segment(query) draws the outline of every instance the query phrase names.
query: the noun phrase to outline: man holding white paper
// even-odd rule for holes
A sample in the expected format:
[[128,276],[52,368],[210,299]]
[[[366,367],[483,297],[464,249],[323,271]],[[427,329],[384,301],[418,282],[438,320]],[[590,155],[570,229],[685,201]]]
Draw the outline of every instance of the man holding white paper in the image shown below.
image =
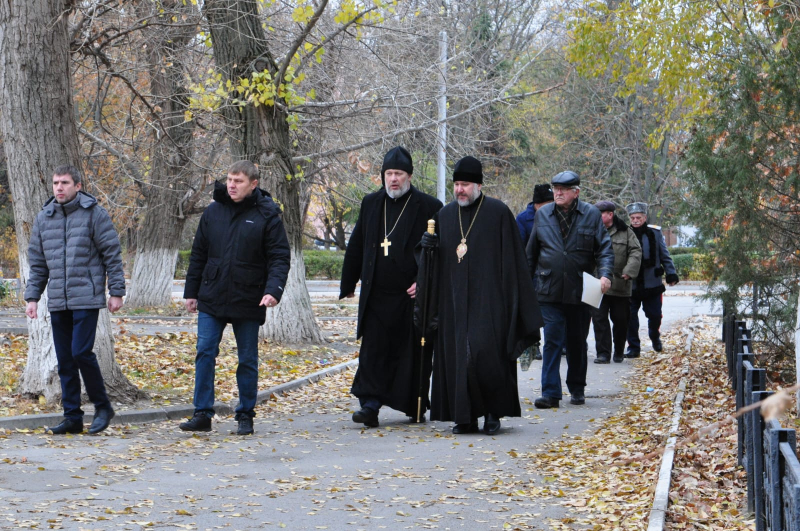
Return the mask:
[[536,279],[537,297],[545,325],[542,372],[542,396],[533,403],[538,409],[557,408],[562,397],[560,373],[560,347],[566,341],[568,367],[566,381],[573,405],[584,405],[587,367],[586,341],[591,317],[591,307],[582,302],[584,272],[592,273],[597,271],[603,294],[610,288],[614,262],[612,245],[598,209],[592,205],[579,200],[580,178],[574,171],[563,171],[551,180],[555,202],[540,208],[526,250],[531,275]]

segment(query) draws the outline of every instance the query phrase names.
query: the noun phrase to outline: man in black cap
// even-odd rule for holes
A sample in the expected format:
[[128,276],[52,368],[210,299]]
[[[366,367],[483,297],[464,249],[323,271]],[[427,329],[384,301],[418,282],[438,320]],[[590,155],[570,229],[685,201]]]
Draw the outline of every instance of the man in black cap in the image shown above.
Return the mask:
[[537,340],[542,322],[531,280],[526,270],[524,251],[513,214],[505,204],[482,193],[483,174],[481,162],[473,157],[465,157],[456,163],[453,175],[455,200],[444,207],[437,215],[437,235],[425,234],[421,243],[422,247],[436,248],[436,273],[432,286],[436,302],[430,306],[438,309],[438,331],[431,402],[431,419],[455,422],[454,434],[472,433],[478,430],[477,417],[484,417],[483,431],[491,435],[501,430],[500,417],[520,415],[516,360],[525,348]]
[[613,361],[619,363],[623,361],[630,311],[630,301],[633,279],[637,276],[641,262],[642,252],[639,242],[633,231],[615,214],[616,206],[612,201],[600,201],[594,205],[601,213],[603,223],[611,239],[614,252],[614,268],[611,287],[604,295],[599,308],[592,310],[592,321],[594,330],[596,349],[596,364],[610,364],[612,349],[612,330],[609,324],[609,315],[613,326]]
[[550,184],[538,184],[534,186],[533,199],[527,206],[525,210],[516,217],[516,221],[519,229],[523,244],[526,245],[533,227],[535,215],[536,211],[543,206],[554,201],[553,193]]
[[[428,410],[427,392],[431,365],[431,351],[427,348],[421,368],[419,362],[423,359],[419,338],[413,324],[414,299],[416,295],[417,264],[413,252],[427,226],[427,222],[443,206],[439,200],[418,190],[411,185],[413,166],[411,155],[402,147],[395,147],[385,155],[381,172],[383,188],[364,197],[356,224],[346,249],[340,288],[340,298],[353,297],[357,283],[361,279],[357,336],[362,339],[358,368],[350,391],[359,399],[361,408],[353,414],[353,422],[377,428],[379,408],[384,405],[403,412],[414,422],[417,418],[419,388],[426,390],[421,412]],[[420,385],[420,370],[425,381]]]
[[587,360],[586,342],[591,316],[589,306],[581,302],[583,286],[582,273],[599,274],[603,293],[611,287],[614,259],[611,241],[603,224],[600,212],[592,205],[579,200],[580,178],[575,172],[566,171],[556,175],[551,181],[555,202],[539,209],[526,250],[531,275],[536,277],[538,299],[544,321],[545,339],[542,368],[542,397],[535,399],[534,406],[541,409],[558,407],[562,396],[560,373],[560,347],[566,341],[568,368],[566,382],[571,395],[571,403],[577,405],[585,404]]

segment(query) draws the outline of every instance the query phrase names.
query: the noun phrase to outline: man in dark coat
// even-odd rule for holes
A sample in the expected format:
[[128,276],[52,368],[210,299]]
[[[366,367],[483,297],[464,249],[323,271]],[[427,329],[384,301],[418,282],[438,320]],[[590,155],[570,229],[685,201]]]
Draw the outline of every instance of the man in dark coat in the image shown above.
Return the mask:
[[566,382],[571,395],[571,404],[584,405],[587,367],[586,341],[591,318],[590,307],[581,301],[583,292],[583,273],[599,273],[603,294],[611,287],[611,278],[613,274],[614,256],[611,242],[598,210],[592,205],[579,200],[580,178],[575,172],[566,171],[558,174],[551,181],[556,202],[540,208],[526,250],[531,275],[536,278],[538,300],[545,325],[545,339],[542,368],[542,397],[535,399],[534,406],[541,409],[558,408],[562,395],[560,372],[560,346],[566,342],[568,368]]
[[[379,410],[384,405],[403,412],[414,422],[420,409],[420,422],[428,408],[428,391],[431,366],[431,343],[421,352],[420,338],[413,325],[414,300],[416,293],[417,264],[414,255],[414,250],[427,226],[427,222],[443,206],[439,200],[411,186],[413,163],[407,149],[397,146],[385,155],[381,172],[384,185],[382,189],[366,196],[362,201],[359,216],[346,250],[340,287],[340,298],[353,297],[357,282],[361,279],[357,336],[362,339],[358,368],[350,391],[359,399],[360,407],[353,415],[353,422],[377,428]],[[422,401],[417,403],[423,392]]]
[[661,278],[666,272],[666,281],[671,287],[680,281],[675,266],[667,249],[664,237],[659,226],[647,225],[647,203],[637,202],[626,206],[631,222],[631,227],[641,245],[643,254],[639,273],[635,280],[630,303],[630,319],[627,337],[628,347],[625,358],[636,358],[640,356],[641,347],[639,337],[639,310],[641,306],[648,320],[648,332],[654,351],[661,352],[663,347],[660,337],[660,326],[662,318],[663,293],[666,289]]
[[290,249],[278,207],[267,192],[258,188],[258,168],[247,160],[234,163],[229,170],[226,185],[215,183],[214,200],[203,213],[194,240],[186,279],[184,295],[187,311],[199,311],[194,400],[195,411],[193,417],[179,426],[183,431],[210,431],[213,416],[215,363],[224,329],[230,322],[236,338],[238,357],[237,378],[239,402],[235,410],[239,436],[252,434],[258,383],[258,332],[266,317],[266,308],[277,305],[283,294],[290,266]]
[[438,266],[435,282],[438,310],[438,332],[434,363],[431,419],[455,422],[453,434],[471,433],[478,430],[477,417],[484,417],[484,430],[488,435],[499,432],[501,416],[520,416],[516,361],[524,349],[538,339],[542,322],[531,279],[527,272],[524,251],[513,215],[505,204],[482,193],[483,174],[480,160],[467,156],[456,163],[453,174],[455,199],[439,212],[437,222],[438,235],[424,234],[421,247],[435,247]]
[[554,200],[552,190],[550,184],[539,184],[534,186],[533,199],[527,206],[525,210],[516,217],[516,222],[518,226],[524,247],[526,245],[532,231],[535,217],[535,213],[538,209]]
[[[54,434],[79,433],[83,432],[83,412],[81,408],[81,377],[96,414],[88,432],[92,434],[105,430],[115,414],[107,395],[102,375],[93,348],[100,309],[106,306],[112,314],[122,307],[125,285],[119,240],[109,215],[94,197],[82,191],[81,173],[73,166],[65,165],[56,168],[52,177],[53,196],[46,203],[35,219],[28,248],[30,272],[24,296],[27,302],[26,315],[33,320],[38,317],[38,302],[47,284],[49,310],[61,386],[64,420],[49,430]],[[108,279],[109,297],[106,304],[106,279]]]

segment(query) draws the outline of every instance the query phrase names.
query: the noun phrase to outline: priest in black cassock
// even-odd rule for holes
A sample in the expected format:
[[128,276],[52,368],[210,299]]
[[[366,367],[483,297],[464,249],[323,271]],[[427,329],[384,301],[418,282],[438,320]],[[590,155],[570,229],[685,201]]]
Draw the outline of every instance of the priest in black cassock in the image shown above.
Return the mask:
[[[357,336],[362,339],[358,368],[350,391],[359,399],[361,408],[353,414],[353,421],[371,427],[378,427],[378,410],[384,405],[403,412],[413,421],[417,420],[418,404],[423,416],[429,405],[428,392],[431,368],[431,343],[421,353],[420,338],[413,325],[414,298],[416,294],[417,265],[413,251],[427,228],[427,222],[443,206],[439,200],[418,190],[411,185],[413,165],[409,152],[402,147],[395,147],[385,155],[381,173],[384,186],[381,190],[367,195],[362,201],[359,216],[346,250],[340,288],[340,298],[353,297],[357,282],[361,279]],[[424,393],[421,405],[417,400]]]
[[433,294],[428,307],[438,308],[438,333],[434,359],[431,420],[455,421],[454,434],[478,432],[477,417],[484,417],[483,431],[491,435],[500,431],[500,417],[520,416],[516,360],[527,346],[539,339],[539,329],[543,324],[514,215],[504,203],[481,193],[483,175],[481,161],[469,156],[457,161],[453,175],[455,199],[437,214],[437,235],[425,234],[421,242],[423,248],[435,247],[435,278],[430,282]]

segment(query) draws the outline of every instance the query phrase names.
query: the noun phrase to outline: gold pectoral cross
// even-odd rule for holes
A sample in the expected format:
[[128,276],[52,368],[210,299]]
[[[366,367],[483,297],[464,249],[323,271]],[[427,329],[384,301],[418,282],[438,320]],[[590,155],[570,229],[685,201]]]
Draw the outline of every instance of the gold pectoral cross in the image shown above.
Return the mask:
[[384,248],[384,256],[388,256],[389,250],[388,252],[388,247],[392,245],[391,241],[389,241],[387,237],[385,237],[383,242],[379,245]]

